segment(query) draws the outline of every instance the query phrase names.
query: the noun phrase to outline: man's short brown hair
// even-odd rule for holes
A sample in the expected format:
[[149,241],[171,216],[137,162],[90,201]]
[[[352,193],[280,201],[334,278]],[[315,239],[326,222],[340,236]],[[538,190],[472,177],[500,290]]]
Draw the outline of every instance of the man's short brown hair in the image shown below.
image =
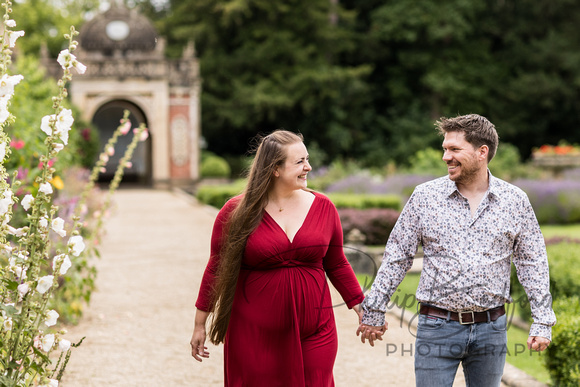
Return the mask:
[[439,133],[443,135],[450,132],[463,132],[467,141],[476,148],[484,145],[488,146],[489,151],[487,159],[488,163],[492,160],[495,155],[499,142],[499,138],[495,126],[485,117],[475,114],[469,114],[467,115],[459,116],[452,118],[448,118],[442,117],[436,122],[436,126]]

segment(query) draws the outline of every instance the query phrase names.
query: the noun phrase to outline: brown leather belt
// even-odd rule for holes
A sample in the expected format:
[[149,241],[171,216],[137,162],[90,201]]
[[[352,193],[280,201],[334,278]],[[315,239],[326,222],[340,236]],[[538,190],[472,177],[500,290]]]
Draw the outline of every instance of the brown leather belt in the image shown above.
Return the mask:
[[450,312],[444,309],[429,305],[421,304],[419,313],[422,314],[445,319],[450,318],[450,320],[457,321],[463,324],[470,324],[497,320],[501,316],[505,314],[505,309],[503,305],[486,311],[480,312],[469,311],[465,312]]

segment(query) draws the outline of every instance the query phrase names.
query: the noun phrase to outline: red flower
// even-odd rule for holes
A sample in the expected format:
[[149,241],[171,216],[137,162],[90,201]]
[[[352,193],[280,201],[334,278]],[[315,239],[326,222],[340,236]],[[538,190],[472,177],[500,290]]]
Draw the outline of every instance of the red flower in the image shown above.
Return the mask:
[[22,140],[18,139],[15,139],[11,141],[10,146],[18,150],[23,148],[25,144],[26,143]]
[[565,145],[567,146],[555,146],[554,149],[555,153],[560,155],[564,155],[570,153],[573,149],[574,148],[570,145]]

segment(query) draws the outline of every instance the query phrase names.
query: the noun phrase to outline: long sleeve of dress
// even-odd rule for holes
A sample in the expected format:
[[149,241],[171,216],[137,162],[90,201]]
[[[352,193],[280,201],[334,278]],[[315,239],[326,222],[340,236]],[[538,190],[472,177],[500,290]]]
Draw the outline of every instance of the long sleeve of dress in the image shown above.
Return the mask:
[[329,216],[333,217],[333,222],[329,222],[333,227],[331,238],[328,250],[323,262],[324,269],[333,285],[341,295],[348,308],[351,308],[365,300],[359,283],[350,264],[346,258],[343,248],[343,234],[339,216],[337,211],[333,204],[329,201]]
[[195,306],[199,309],[207,312],[211,311],[213,307],[211,304],[211,294],[214,285],[219,264],[221,250],[225,236],[225,231],[226,223],[231,213],[239,201],[239,196],[228,201],[219,212],[214,223],[211,239],[210,257],[203,276],[197,300]]

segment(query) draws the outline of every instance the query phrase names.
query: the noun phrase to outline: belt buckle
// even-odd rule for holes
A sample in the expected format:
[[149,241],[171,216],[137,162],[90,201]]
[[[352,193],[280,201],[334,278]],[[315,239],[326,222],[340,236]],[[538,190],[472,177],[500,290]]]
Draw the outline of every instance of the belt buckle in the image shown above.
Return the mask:
[[[458,316],[460,324],[464,325],[468,325],[473,324],[475,323],[474,312],[475,311],[469,311],[465,312],[458,312]],[[471,314],[471,321],[468,321],[464,322],[463,319],[463,314]]]

